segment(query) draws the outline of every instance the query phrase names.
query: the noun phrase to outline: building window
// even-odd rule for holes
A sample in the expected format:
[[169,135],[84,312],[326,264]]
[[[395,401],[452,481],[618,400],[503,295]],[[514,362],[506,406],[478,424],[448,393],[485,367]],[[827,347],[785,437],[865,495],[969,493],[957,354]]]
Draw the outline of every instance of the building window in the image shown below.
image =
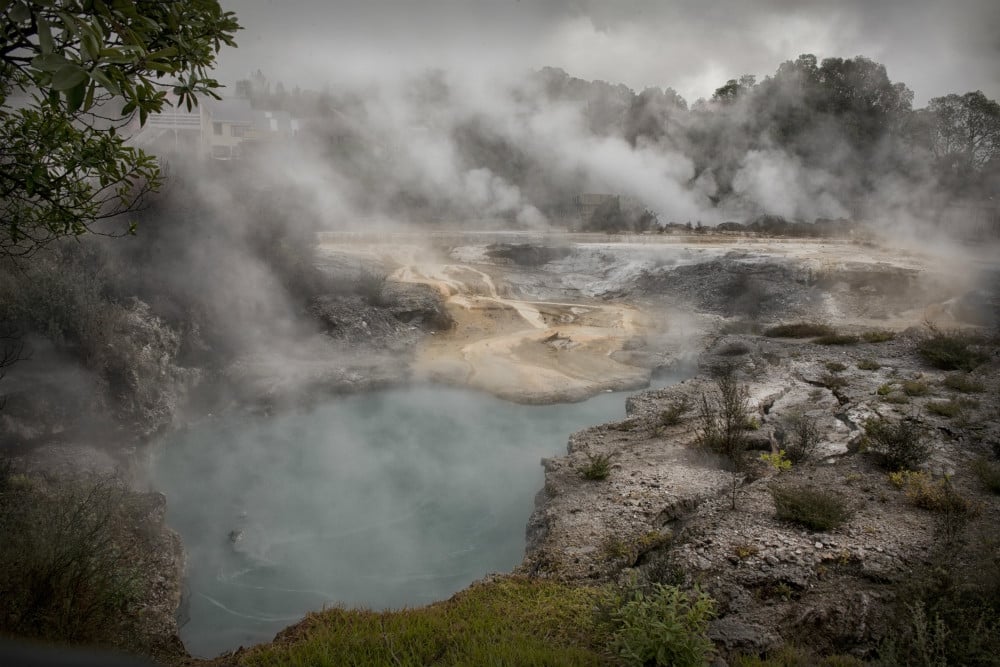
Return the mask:
[[231,128],[231,134],[233,137],[244,138],[247,127],[240,125],[233,125]]
[[222,123],[220,122],[213,122],[213,133],[216,135],[221,135],[222,133]]

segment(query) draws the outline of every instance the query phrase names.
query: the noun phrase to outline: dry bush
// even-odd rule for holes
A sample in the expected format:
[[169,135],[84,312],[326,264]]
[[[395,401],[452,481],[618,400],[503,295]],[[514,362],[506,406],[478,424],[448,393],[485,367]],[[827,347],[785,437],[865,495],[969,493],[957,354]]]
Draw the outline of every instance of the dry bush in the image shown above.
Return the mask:
[[932,330],[932,334],[920,341],[917,349],[922,358],[932,366],[944,370],[954,370],[971,371],[988,359],[987,355],[975,347],[985,342],[981,337],[964,332],[956,331],[949,332]]
[[807,486],[792,485],[788,486],[775,486],[770,489],[775,505],[777,517],[782,520],[793,522],[815,531],[826,531],[836,527],[847,521],[851,513],[846,503],[836,495],[824,490]]
[[700,427],[697,437],[697,444],[722,457],[730,465],[732,477],[732,506],[735,510],[738,484],[746,468],[746,453],[749,442],[747,433],[755,422],[750,406],[749,391],[745,385],[739,385],[733,368],[726,368],[715,380],[716,387],[711,396],[703,394],[700,413]]

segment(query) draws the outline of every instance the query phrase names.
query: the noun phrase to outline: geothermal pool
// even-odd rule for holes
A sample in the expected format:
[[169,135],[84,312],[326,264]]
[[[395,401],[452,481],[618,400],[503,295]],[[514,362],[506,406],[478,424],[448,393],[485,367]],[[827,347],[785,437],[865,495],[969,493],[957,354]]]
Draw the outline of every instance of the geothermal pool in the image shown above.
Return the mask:
[[188,556],[188,602],[182,616],[181,638],[192,655],[205,657],[268,640],[309,611],[337,604],[381,608],[421,605],[447,597],[489,572],[508,571],[521,561],[525,544],[525,527],[543,479],[540,457],[563,454],[569,434],[581,428],[624,417],[625,393],[604,393],[582,403],[542,406],[516,405],[478,392],[422,386],[337,398],[306,411],[271,417],[235,415],[206,420],[171,437],[154,463],[153,481],[168,497],[167,522],[181,534]]

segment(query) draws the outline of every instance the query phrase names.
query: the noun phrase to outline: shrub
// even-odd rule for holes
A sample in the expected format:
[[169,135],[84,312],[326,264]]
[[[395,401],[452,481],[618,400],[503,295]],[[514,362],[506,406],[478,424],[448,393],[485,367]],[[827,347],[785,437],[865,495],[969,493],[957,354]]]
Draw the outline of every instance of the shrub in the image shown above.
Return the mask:
[[837,374],[828,372],[820,376],[819,381],[823,386],[832,391],[846,387],[848,383],[847,379]]
[[611,454],[601,454],[595,455],[587,454],[588,460],[588,464],[580,470],[581,475],[587,480],[598,481],[606,479],[610,473],[610,468]]
[[894,332],[886,330],[876,330],[874,331],[869,331],[862,334],[862,339],[868,343],[878,343],[887,342],[893,340],[896,335]]
[[8,484],[0,496],[0,580],[4,601],[0,609],[0,634],[56,641],[122,645],[137,640],[135,624],[139,605],[146,595],[149,571],[153,567],[147,520],[139,510],[124,484],[113,477],[93,480],[63,481],[52,487],[34,479],[30,483]]
[[858,361],[857,366],[860,370],[873,371],[879,370],[881,367],[879,363],[873,359],[869,358]]
[[834,335],[835,331],[830,326],[814,323],[801,322],[797,323],[780,325],[766,329],[764,335],[768,337],[783,338],[814,338],[820,336]]
[[700,415],[701,426],[697,435],[697,444],[724,458],[730,464],[732,479],[732,508],[736,508],[736,497],[738,485],[746,464],[746,451],[749,443],[747,433],[751,428],[754,419],[751,413],[749,401],[749,391],[747,387],[739,385],[732,369],[728,369],[716,379],[716,388],[711,398],[703,394]]
[[682,396],[673,400],[668,404],[667,408],[660,413],[660,424],[663,426],[673,426],[679,424],[692,407],[690,399],[686,396]]
[[776,516],[782,520],[793,522],[815,531],[826,531],[841,525],[851,516],[848,506],[837,496],[821,489],[803,486],[775,486],[770,489],[776,508]]
[[927,410],[933,414],[948,418],[953,418],[961,414],[963,405],[960,402],[952,400],[947,401],[929,402],[926,406]]
[[908,501],[916,507],[933,511],[966,514],[975,514],[976,506],[958,493],[947,476],[935,481],[928,473],[905,470],[890,474],[890,482],[897,488],[903,490]]
[[847,366],[840,362],[835,361],[825,362],[826,369],[831,372],[841,372],[846,370]]
[[886,396],[893,392],[894,384],[890,382],[880,385],[876,391],[877,395],[882,396]]
[[814,418],[801,413],[794,413],[785,420],[783,432],[783,448],[788,459],[793,464],[797,464],[810,458],[819,443],[820,437],[819,426]]
[[923,339],[918,345],[918,352],[931,366],[944,370],[958,370],[971,371],[982,363],[987,360],[987,356],[981,352],[974,350],[973,346],[981,342],[978,337],[962,332],[945,332],[935,331],[930,336]]
[[654,584],[650,593],[636,592],[613,615],[614,630],[611,647],[626,665],[641,667],[661,666],[682,667],[700,667],[707,664],[714,646],[707,636],[708,623],[716,614],[716,603],[711,597],[697,590],[690,594],[672,586]]
[[784,472],[792,468],[792,461],[787,458],[784,450],[779,450],[776,454],[768,453],[760,453],[759,460],[775,469],[778,472]]
[[930,393],[930,390],[927,384],[916,380],[902,382],[902,390],[907,396],[914,397],[924,396]]
[[980,459],[975,462],[973,469],[981,484],[990,492],[996,494],[1000,494],[1000,463],[991,462],[984,459]]
[[903,394],[888,394],[890,395],[883,396],[882,399],[885,403],[894,404],[908,404],[910,401],[909,397]]
[[975,379],[966,373],[951,373],[946,376],[942,382],[945,387],[963,393],[982,393],[985,389],[985,385],[981,382]]
[[854,345],[859,342],[859,338],[853,335],[832,333],[834,334],[830,334],[821,336],[813,341],[815,344],[826,345]]
[[914,469],[926,461],[931,452],[931,446],[925,439],[925,435],[921,427],[911,420],[892,421],[878,416],[865,422],[865,447],[881,467],[892,471]]

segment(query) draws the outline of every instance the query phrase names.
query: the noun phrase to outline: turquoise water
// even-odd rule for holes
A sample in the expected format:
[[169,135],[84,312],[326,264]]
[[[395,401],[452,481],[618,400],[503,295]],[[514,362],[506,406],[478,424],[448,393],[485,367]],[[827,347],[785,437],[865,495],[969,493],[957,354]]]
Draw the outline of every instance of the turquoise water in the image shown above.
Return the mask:
[[624,417],[625,393],[601,394],[583,403],[543,406],[518,406],[485,394],[439,387],[413,387],[333,399],[307,411],[270,417],[235,415],[206,420],[169,438],[154,465],[154,481],[168,497],[167,522],[181,534],[188,556],[188,602],[181,637],[192,655],[203,657],[268,640],[309,611],[335,605],[389,608],[420,605],[445,598],[490,572],[508,571],[521,561],[525,544],[525,527],[544,477],[539,458],[564,454],[568,434],[585,427]]

